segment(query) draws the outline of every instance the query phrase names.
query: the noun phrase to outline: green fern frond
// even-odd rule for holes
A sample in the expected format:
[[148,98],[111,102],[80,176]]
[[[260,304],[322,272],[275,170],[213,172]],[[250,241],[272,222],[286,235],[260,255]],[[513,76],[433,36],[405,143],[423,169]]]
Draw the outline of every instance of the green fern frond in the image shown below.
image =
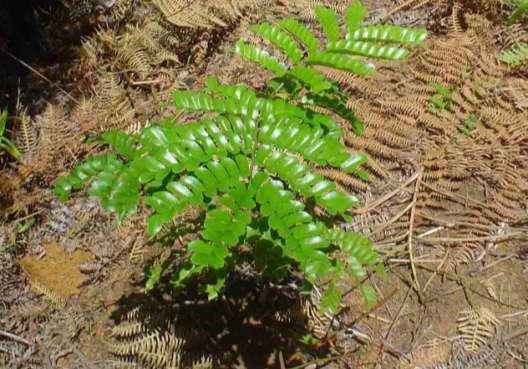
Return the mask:
[[346,210],[356,206],[359,201],[354,197],[337,191],[334,183],[327,180],[322,176],[314,173],[308,165],[300,162],[296,157],[274,150],[269,146],[261,146],[256,154],[256,162],[265,168],[270,173],[274,174],[286,182],[294,191],[299,192],[304,198],[314,198],[317,204],[333,215],[346,212]]
[[113,130],[104,133],[101,137],[102,143],[109,145],[113,148],[116,153],[129,159],[132,159],[136,153],[135,146],[137,142],[137,136],[128,134],[127,133]]
[[309,65],[320,65],[351,72],[355,74],[365,76],[373,73],[374,69],[374,65],[366,63],[361,61],[339,53],[325,52],[319,52],[311,55],[305,62]]
[[353,111],[347,108],[346,104],[339,99],[334,96],[330,94],[311,94],[304,100],[308,107],[311,103],[316,106],[322,107],[328,110],[341,117],[350,123],[356,135],[362,136],[364,132],[364,128],[362,123]]
[[279,76],[281,76],[285,74],[287,70],[286,67],[275,58],[270,55],[266,51],[252,46],[242,41],[237,41],[235,48],[235,52],[244,58],[254,62],[258,64]]
[[526,15],[528,15],[528,0],[510,0],[510,5],[513,7],[513,11],[509,18],[508,17],[507,23],[508,25],[512,25],[522,18]]
[[[340,168],[346,172],[358,174],[366,159],[365,155],[350,153],[340,140],[341,132],[329,118],[281,100],[260,96],[245,85],[221,86],[216,79],[210,79],[202,92],[175,91],[172,97],[177,108],[193,112],[210,113],[212,118],[179,125],[168,123],[146,127],[136,134],[109,132],[103,135],[102,141],[112,147],[122,160],[111,154],[91,158],[57,181],[55,192],[64,200],[72,191],[89,184],[89,194],[98,198],[105,209],[117,213],[120,218],[135,211],[142,196],[146,206],[152,210],[148,220],[148,232],[152,237],[178,214],[191,207],[203,208],[206,212],[200,238],[188,245],[190,267],[180,269],[173,282],[174,286],[181,286],[194,275],[215,272],[215,282],[205,285],[210,298],[217,296],[225,281],[225,276],[231,268],[236,248],[245,238],[249,226],[259,219],[266,222],[269,228],[266,232],[276,232],[283,256],[296,264],[311,283],[328,276],[338,277],[340,270],[332,256],[326,250],[331,242],[330,232],[324,224],[316,220],[305,208],[304,201],[311,200],[330,215],[342,215],[358,204],[356,198],[338,190],[336,184],[315,172],[309,163]],[[357,257],[359,263],[365,260],[360,252]]]
[[332,219],[345,217],[358,202],[355,197],[340,190],[336,184],[316,172],[314,167],[330,167],[366,179],[366,172],[361,168],[367,159],[363,154],[350,152],[343,142],[343,128],[329,115],[319,113],[328,111],[349,121],[356,133],[361,134],[364,128],[356,115],[346,107],[347,97],[337,84],[311,66],[320,65],[364,75],[371,73],[375,67],[365,59],[401,59],[407,55],[407,49],[383,43],[415,45],[425,38],[426,32],[393,26],[361,26],[366,11],[359,0],[354,0],[345,18],[349,37],[341,40],[338,18],[332,10],[318,6],[316,13],[329,42],[321,48],[313,32],[293,19],[280,20],[277,27],[266,22],[252,29],[291,60],[285,65],[264,50],[241,41],[236,44],[236,53],[272,72],[276,76],[264,90],[258,92],[245,85],[221,85],[215,77],[207,79],[205,88],[199,91],[175,91],[172,95],[174,107],[189,113],[196,113],[200,120],[180,125],[170,121],[145,127],[133,134],[114,131],[105,133],[101,139],[102,143],[110,146],[114,153],[89,158],[56,182],[55,192],[63,201],[74,191],[88,185],[90,194],[98,198],[104,208],[122,217],[135,211],[140,201],[150,210],[147,229],[150,236],[154,236],[177,215],[192,207],[202,209],[205,216],[196,240],[188,244],[182,255],[184,264],[158,266],[148,288],[159,282],[166,271],[172,269],[171,285],[180,288],[196,275],[202,289],[211,299],[217,297],[231,273],[236,269],[242,252],[257,258],[263,252],[256,249],[265,241],[279,251],[278,259],[253,260],[255,267],[264,270],[299,270],[310,284],[324,279],[331,286],[322,300],[331,311],[338,308],[339,293],[334,287],[345,270],[360,280],[379,260],[370,241],[363,236],[328,226]]
[[311,68],[304,67],[300,66],[296,66],[291,69],[292,76],[299,80],[304,84],[309,86],[310,90],[317,93],[331,89],[333,85],[323,74]]
[[368,12],[367,10],[359,0],[353,0],[348,8],[347,8],[345,16],[345,22],[348,33],[352,33],[356,31],[361,25]]
[[252,30],[263,38],[267,40],[281,50],[291,59],[293,63],[299,63],[303,55],[296,42],[288,34],[284,32],[279,28],[272,25],[268,23],[263,23],[256,26],[252,27]]
[[367,26],[361,27],[353,32],[346,35],[346,40],[364,41],[383,42],[396,43],[408,45],[416,45],[421,43],[427,38],[427,31],[424,29],[414,29],[391,25],[371,25]]
[[308,281],[312,283],[319,279],[323,278],[334,270],[331,262],[323,251],[329,244],[328,240],[321,236],[324,226],[320,223],[315,223],[312,217],[305,210],[302,202],[295,200],[294,195],[286,189],[281,181],[273,180],[267,180],[260,186],[256,195],[256,200],[259,204],[263,216],[267,217],[270,228],[274,230],[284,239],[283,252],[285,256],[298,262]]
[[328,236],[331,243],[336,245],[344,252],[348,255],[353,257],[363,265],[373,265],[379,262],[379,256],[374,250],[372,241],[363,235],[357,233],[345,231],[339,228],[334,228],[328,231]]
[[506,50],[502,51],[497,58],[502,62],[515,67],[528,63],[528,43],[519,43]]
[[311,31],[306,27],[302,24],[296,20],[292,18],[287,18],[280,21],[279,24],[280,26],[292,34],[303,46],[309,53],[317,51],[320,47],[319,41]]
[[67,176],[59,178],[55,185],[54,193],[62,200],[66,200],[69,196],[72,190],[79,190],[86,184],[99,174],[106,171],[116,171],[122,168],[123,162],[119,160],[115,154],[107,154],[100,156],[90,156],[81,164],[75,167]]
[[348,39],[350,40],[341,40],[328,44],[327,51],[339,53],[344,53],[382,59],[397,60],[403,59],[407,57],[409,53],[407,49],[370,42],[357,41]]
[[337,41],[340,37],[340,32],[338,20],[336,13],[331,9],[321,5],[315,6],[315,12],[317,19],[323,30],[329,42],[333,42]]
[[348,120],[357,134],[361,134],[364,130],[361,122],[353,112],[346,108],[346,97],[339,93],[337,82],[330,79],[311,66],[320,65],[353,73],[362,76],[371,74],[374,70],[374,65],[365,59],[377,59],[400,60],[408,56],[409,52],[404,46],[415,46],[423,41],[428,34],[425,30],[386,25],[377,25],[361,26],[367,12],[360,0],[354,0],[347,9],[344,21],[347,29],[346,38],[342,38],[338,18],[334,10],[321,6],[316,6],[315,12],[320,25],[328,40],[322,47],[314,33],[295,19],[287,18],[278,22],[276,26],[264,22],[252,30],[288,56],[291,62],[286,66],[259,48],[240,42],[237,46],[236,52],[245,59],[255,62],[275,74],[277,78],[271,81],[267,88],[282,97],[286,96],[295,104],[302,100],[305,106],[314,105],[314,110],[327,109]]

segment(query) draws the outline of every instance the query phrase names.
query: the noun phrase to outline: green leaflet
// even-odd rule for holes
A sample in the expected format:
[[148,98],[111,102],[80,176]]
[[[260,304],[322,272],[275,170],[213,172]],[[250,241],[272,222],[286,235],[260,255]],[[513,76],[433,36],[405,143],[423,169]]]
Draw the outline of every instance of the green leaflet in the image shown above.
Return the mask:
[[204,205],[205,196],[210,197],[214,197],[220,192],[226,192],[240,185],[240,179],[248,174],[248,169],[249,165],[246,158],[238,155],[235,160],[225,157],[218,161],[212,161],[197,168],[192,175],[183,176],[179,181],[170,182],[165,186],[166,190],[153,193],[153,194],[145,199],[145,203],[156,211],[149,217],[149,234],[154,235],[160,231],[163,224],[167,223],[177,214],[184,210],[189,206],[193,205],[197,206]]
[[342,54],[329,52],[313,53],[306,61],[308,65],[320,65],[351,72],[358,75],[367,75],[371,74],[374,70],[374,65],[366,63]]
[[518,43],[510,48],[503,51],[498,55],[498,60],[509,65],[516,67],[528,63],[528,43]]
[[302,51],[299,48],[294,40],[288,34],[284,32],[279,28],[272,25],[268,23],[262,23],[252,28],[253,31],[258,34],[262,37],[267,40],[280,49],[291,59],[294,64],[299,63],[303,55]]
[[286,190],[280,181],[268,181],[262,185],[257,193],[256,199],[263,215],[268,217],[269,226],[276,231],[286,241],[282,246],[284,255],[296,261],[305,273],[308,280],[312,282],[329,274],[333,269],[332,263],[327,255],[320,250],[327,247],[329,243],[322,235],[323,225],[314,223],[312,217],[304,211],[303,204],[295,200],[292,193]]
[[355,113],[346,107],[346,104],[336,97],[331,94],[311,94],[306,97],[305,101],[307,104],[311,104],[325,108],[340,116],[351,124],[354,131],[356,135],[361,136],[364,132],[364,128],[363,124],[356,115]]
[[122,168],[123,163],[119,160],[117,158],[115,154],[108,154],[100,156],[90,156],[81,164],[75,167],[67,176],[61,177],[56,181],[54,192],[63,202],[68,199],[72,190],[77,190],[81,188],[90,181],[98,174],[104,171],[111,172],[115,172]]
[[513,8],[513,11],[507,21],[507,25],[511,26],[526,15],[528,14],[528,0],[509,0],[510,4]]
[[242,57],[249,60],[257,63],[266,69],[272,72],[278,76],[281,76],[285,74],[287,70],[286,67],[275,58],[270,55],[265,51],[247,44],[241,41],[238,41],[235,48],[235,52]]
[[163,270],[162,266],[160,265],[155,265],[157,266],[153,266],[149,269],[148,274],[147,280],[145,286],[145,292],[147,293],[154,289],[155,287],[159,282],[160,281]]
[[320,301],[320,311],[324,314],[329,313],[334,315],[338,313],[342,297],[340,291],[334,286],[336,285],[332,283],[325,291]]
[[251,220],[251,214],[247,211],[240,211],[229,212],[225,210],[215,209],[208,212],[204,224],[203,238],[216,244],[221,244],[227,247],[237,246],[240,237],[245,234],[246,228]]
[[5,132],[6,127],[8,118],[8,111],[9,110],[5,109],[0,113],[0,137],[3,137]]
[[117,131],[108,131],[103,134],[101,138],[102,142],[109,145],[114,149],[116,153],[130,159],[132,159],[136,153],[136,150],[135,146],[137,141],[135,136],[127,134],[128,133]]
[[320,46],[319,42],[313,33],[306,27],[302,24],[296,20],[292,18],[287,18],[280,21],[279,24],[280,26],[292,34],[303,46],[309,53],[314,52],[318,50]]
[[374,251],[372,243],[366,236],[357,233],[347,232],[338,228],[329,229],[328,236],[331,243],[337,246],[345,253],[355,260],[361,265],[375,265],[378,261],[378,254]]
[[380,44],[371,42],[358,41],[351,39],[346,40],[341,40],[334,42],[328,44],[327,50],[331,52],[344,53],[376,58],[380,59],[399,60],[406,58],[409,52],[405,49],[393,46]]
[[313,173],[309,166],[301,162],[296,158],[274,150],[268,147],[263,146],[257,151],[256,156],[257,163],[263,166],[270,172],[278,176],[291,186],[291,188],[300,193],[306,198],[313,197],[319,205],[333,215],[346,212],[357,204],[357,199],[349,195],[337,191],[334,183],[319,175]]
[[321,73],[317,71],[312,68],[298,66],[291,69],[290,73],[296,78],[300,80],[303,84],[307,85],[313,93],[318,93],[332,88],[332,83]]
[[20,152],[14,143],[9,139],[4,136],[6,128],[8,117],[8,110],[4,109],[0,114],[0,149],[4,150],[16,160],[19,160],[21,156]]
[[362,4],[360,0],[353,0],[350,4],[346,12],[345,17],[345,22],[347,29],[347,33],[352,33],[358,29],[361,25],[368,12],[366,8]]
[[140,185],[138,175],[136,172],[130,169],[118,170],[117,173],[111,170],[111,168],[106,168],[96,176],[91,185],[89,191],[90,195],[99,198],[102,207],[106,210],[111,212],[115,212],[120,220],[129,214],[135,212],[139,201],[140,193]]
[[228,256],[230,254],[226,245],[213,243],[207,243],[201,240],[191,241],[187,247],[191,254],[191,260],[193,264],[200,268],[206,268],[221,269],[225,264],[225,260]]
[[332,10],[323,6],[319,5],[315,7],[315,12],[317,19],[323,30],[329,42],[334,42],[338,40],[340,36],[340,32],[339,25],[336,13]]
[[361,27],[353,32],[346,35],[346,40],[383,42],[398,43],[412,45],[416,45],[421,43],[427,38],[427,31],[424,29],[413,29],[404,27],[389,25],[371,25],[367,26]]

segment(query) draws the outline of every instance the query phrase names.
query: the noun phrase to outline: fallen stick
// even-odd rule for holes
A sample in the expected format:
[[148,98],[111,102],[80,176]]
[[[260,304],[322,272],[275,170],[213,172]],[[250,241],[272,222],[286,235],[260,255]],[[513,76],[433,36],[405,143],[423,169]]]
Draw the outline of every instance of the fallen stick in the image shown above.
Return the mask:
[[3,336],[17,342],[30,346],[32,345],[31,342],[30,342],[23,338],[17,335],[1,330],[0,331],[0,336]]

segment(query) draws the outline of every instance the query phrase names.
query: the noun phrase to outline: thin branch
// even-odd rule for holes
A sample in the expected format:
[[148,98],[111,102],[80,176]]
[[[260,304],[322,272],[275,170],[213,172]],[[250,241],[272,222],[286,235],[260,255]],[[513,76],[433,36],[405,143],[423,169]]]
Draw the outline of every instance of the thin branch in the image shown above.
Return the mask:
[[372,203],[362,208],[354,210],[352,213],[358,215],[367,213],[376,208],[400,192],[411,183],[417,179],[420,174],[419,170],[396,189],[388,193],[380,198],[376,200]]
[[3,336],[17,342],[30,346],[33,345],[29,341],[17,335],[1,330],[0,331],[0,336]]
[[514,232],[507,234],[502,235],[486,236],[482,237],[460,238],[442,237],[444,238],[422,238],[421,241],[423,242],[432,244],[437,243],[457,243],[476,242],[483,241],[502,242],[513,238],[517,238],[523,236],[525,236],[521,238],[528,238],[528,232],[518,231],[520,232]]
[[72,95],[52,81],[40,72],[22,60],[17,57],[6,50],[0,49],[0,50],[13,59],[29,70],[36,75],[42,79],[47,82],[53,87],[55,87],[65,94],[65,95],[73,101],[79,104],[79,101],[72,96]]
[[[408,0],[390,10],[388,13],[378,19],[379,22],[383,22],[387,21],[390,17],[398,12],[406,9],[407,8],[411,7],[417,0]],[[428,3],[431,0],[427,0]]]
[[477,200],[475,200],[471,198],[466,198],[462,196],[453,193],[440,190],[433,186],[424,182],[423,181],[422,185],[433,191],[438,193],[449,197],[457,201],[462,204],[466,204],[467,202],[471,202],[488,209],[488,205]]
[[422,293],[420,284],[417,275],[416,268],[414,262],[413,249],[414,223],[416,204],[420,187],[422,175],[422,170],[420,169],[416,180],[411,209],[409,225],[408,248],[409,258],[413,277],[415,285],[417,292],[421,300]]
[[410,204],[405,207],[402,211],[397,214],[386,223],[375,229],[369,236],[373,236],[377,234],[378,234],[384,230],[399,219],[413,207],[413,203],[411,202]]
[[400,306],[396,315],[392,321],[384,337],[385,340],[387,340],[396,322],[400,317],[406,302],[409,296],[412,289],[412,287],[410,287],[407,292]]

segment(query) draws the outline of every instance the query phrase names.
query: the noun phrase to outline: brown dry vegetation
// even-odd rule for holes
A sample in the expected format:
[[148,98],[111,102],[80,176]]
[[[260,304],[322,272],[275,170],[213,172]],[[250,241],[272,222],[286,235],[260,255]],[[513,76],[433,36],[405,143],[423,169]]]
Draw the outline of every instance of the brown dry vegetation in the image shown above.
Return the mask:
[[[505,27],[505,5],[499,0],[363,1],[371,10],[370,19],[385,19],[398,24],[428,26],[432,33],[427,43],[404,62],[379,63],[375,76],[366,79],[326,69],[350,96],[349,103],[365,122],[365,135],[359,138],[348,132],[346,144],[369,155],[369,184],[337,171],[319,167],[320,172],[363,200],[348,228],[369,234],[386,263],[386,274],[369,277],[381,296],[374,306],[365,307],[352,284],[342,286],[347,293],[344,311],[338,318],[339,328],[321,332],[318,314],[308,310],[307,329],[321,339],[318,345],[301,344],[293,319],[279,297],[262,307],[265,297],[289,293],[287,289],[259,285],[252,274],[241,275],[221,300],[210,303],[196,299],[191,290],[178,297],[163,291],[143,295],[143,261],[163,262],[171,253],[160,244],[180,246],[192,235],[194,213],[177,220],[164,241],[155,245],[144,237],[144,211],[117,226],[114,219],[100,210],[97,203],[80,195],[61,205],[50,192],[54,181],[82,158],[101,149],[87,142],[86,136],[113,128],[133,131],[175,112],[159,108],[172,89],[201,86],[206,76],[215,73],[222,82],[244,82],[259,88],[266,76],[228,51],[235,39],[248,36],[247,25],[291,13],[310,23],[315,0],[194,1],[190,6],[175,0],[119,0],[93,22],[73,62],[39,66],[39,70],[54,82],[54,87],[32,74],[31,94],[46,90],[44,102],[40,97],[18,105],[15,136],[24,153],[22,162],[4,164],[0,178],[0,368],[72,368],[149,367],[116,362],[119,357],[170,369],[180,351],[190,367],[213,359],[220,368],[292,368],[296,366],[336,368],[523,368],[528,358],[528,70],[508,68],[496,62],[496,53],[515,42],[528,39],[526,26]],[[433,110],[430,98],[436,92],[430,81],[452,88],[451,109]],[[72,7],[78,17],[93,17],[91,8]],[[325,1],[339,12],[345,8],[347,1]],[[27,231],[18,232],[30,218],[36,221]]]

